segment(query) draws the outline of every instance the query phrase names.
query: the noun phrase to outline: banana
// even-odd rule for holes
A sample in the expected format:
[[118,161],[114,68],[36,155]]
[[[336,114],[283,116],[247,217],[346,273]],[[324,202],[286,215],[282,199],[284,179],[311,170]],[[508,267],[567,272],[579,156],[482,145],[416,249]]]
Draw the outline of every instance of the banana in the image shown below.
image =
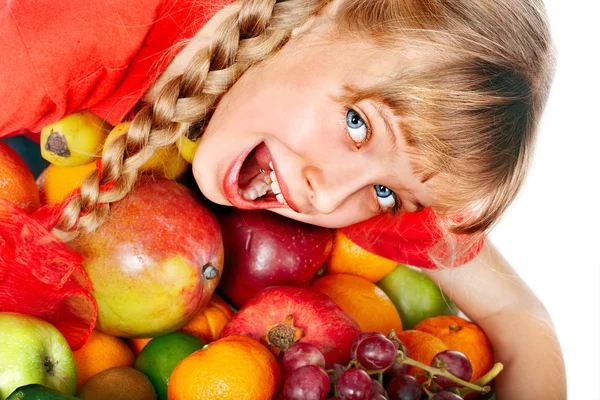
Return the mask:
[[42,157],[54,165],[66,167],[80,166],[94,161],[99,155],[107,135],[112,128],[112,126],[94,114],[88,111],[81,111],[69,115],[55,123],[44,127],[41,132],[40,143]]
[[201,130],[203,126],[201,121],[201,123],[194,125],[190,128],[189,132],[181,136],[177,142],[177,147],[181,155],[187,162],[191,164],[193,160],[195,153],[199,145],[201,138]]
[[[173,180],[179,177],[186,171],[188,164],[180,155],[176,147],[173,145],[171,146],[163,147],[156,150],[149,160],[147,160],[141,168],[141,172],[147,172]],[[106,139],[104,146],[103,153],[106,149],[108,143],[118,136],[128,131],[131,124],[130,122],[123,122],[114,127]]]

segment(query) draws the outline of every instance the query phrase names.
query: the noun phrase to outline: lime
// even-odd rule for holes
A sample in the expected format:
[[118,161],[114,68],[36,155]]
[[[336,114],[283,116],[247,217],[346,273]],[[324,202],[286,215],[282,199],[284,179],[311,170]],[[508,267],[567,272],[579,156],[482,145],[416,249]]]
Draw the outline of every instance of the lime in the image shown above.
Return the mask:
[[192,335],[180,332],[174,332],[169,334],[152,339],[142,350],[137,357],[135,364],[135,368],[146,375],[150,380],[155,389],[160,400],[167,400],[167,388],[170,376],[177,364],[186,357],[197,350],[201,349],[206,344],[202,340]]
[[454,303],[448,298],[434,282],[421,271],[401,264],[399,264],[396,268],[376,284],[385,292],[395,305],[400,315],[404,329],[410,329],[424,319],[441,315],[458,315],[458,309]]

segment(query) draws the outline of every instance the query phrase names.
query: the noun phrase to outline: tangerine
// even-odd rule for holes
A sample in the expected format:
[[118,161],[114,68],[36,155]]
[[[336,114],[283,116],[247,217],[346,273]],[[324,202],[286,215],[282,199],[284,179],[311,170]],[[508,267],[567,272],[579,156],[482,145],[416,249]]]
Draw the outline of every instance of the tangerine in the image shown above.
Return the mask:
[[274,398],[280,388],[281,378],[279,367],[275,358],[269,350],[259,342],[245,336],[229,336],[217,340],[184,358],[173,370],[168,387],[168,400],[270,400]]
[[204,342],[209,343],[218,339],[223,328],[233,316],[234,312],[230,306],[220,297],[216,294],[213,294],[208,305],[204,308],[190,321],[178,331],[191,334],[203,340]]
[[80,187],[88,174],[96,169],[96,161],[90,163],[72,167],[67,167],[50,164],[42,173],[38,178],[37,183],[40,193],[42,204],[57,204],[62,202],[66,196],[76,189]]
[[153,338],[131,338],[127,340],[127,342],[135,357],[136,356],[137,357],[142,350]]
[[401,318],[395,306],[385,292],[373,283],[361,277],[347,274],[326,275],[313,281],[311,287],[329,296],[341,309],[352,317],[358,324],[362,331],[367,332],[378,331],[386,335],[393,329],[398,332],[403,329]]
[[[449,349],[447,345],[439,338],[431,334],[422,331],[412,330],[406,330],[404,331],[395,333],[408,351],[408,356],[413,359],[429,366],[436,355],[440,352]],[[409,374],[414,376],[425,372],[423,369],[410,365]],[[421,382],[425,381],[425,377],[416,377]]]
[[376,282],[380,280],[394,269],[398,265],[396,261],[390,260],[372,253],[364,249],[355,243],[339,230],[335,230],[333,236],[333,248],[331,253],[325,264],[327,272],[331,274],[337,274],[344,273],[359,276],[369,281]]
[[438,316],[425,319],[415,326],[414,329],[434,335],[443,341],[450,349],[462,352],[471,362],[473,371],[471,383],[487,373],[494,366],[494,357],[491,343],[481,328],[475,324],[463,318],[456,316]]
[[94,330],[85,344],[80,349],[73,352],[77,371],[77,390],[90,378],[98,373],[113,367],[121,366],[124,367],[134,367],[135,358],[131,350],[123,339],[105,334],[99,331]]
[[0,197],[6,200],[29,213],[33,212],[40,207],[40,201],[39,194],[33,174],[20,156],[11,148],[6,144],[0,141]]

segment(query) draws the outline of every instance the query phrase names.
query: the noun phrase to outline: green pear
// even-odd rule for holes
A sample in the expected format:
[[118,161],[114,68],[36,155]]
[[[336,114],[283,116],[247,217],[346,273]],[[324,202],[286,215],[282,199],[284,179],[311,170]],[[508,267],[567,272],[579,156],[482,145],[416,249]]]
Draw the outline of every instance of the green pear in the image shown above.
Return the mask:
[[434,282],[421,271],[405,265],[399,264],[395,269],[376,284],[386,293],[396,307],[401,317],[404,329],[410,329],[424,319],[441,315],[457,315],[459,311],[457,307],[441,290]]

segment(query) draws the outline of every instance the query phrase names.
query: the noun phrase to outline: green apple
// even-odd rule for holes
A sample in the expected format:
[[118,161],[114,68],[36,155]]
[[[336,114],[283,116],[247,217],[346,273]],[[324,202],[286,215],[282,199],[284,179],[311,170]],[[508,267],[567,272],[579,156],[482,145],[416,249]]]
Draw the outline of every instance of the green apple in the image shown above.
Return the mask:
[[434,282],[421,271],[411,267],[399,264],[395,269],[376,284],[385,292],[395,305],[401,317],[404,329],[410,329],[421,321],[426,318],[442,315],[457,315],[459,310],[456,306],[441,290]]
[[0,312],[0,400],[5,400],[15,389],[25,385],[34,384],[40,384],[57,390],[68,395],[74,395],[76,390],[76,368],[72,352],[65,338],[54,326],[47,322],[37,318],[16,313]]

